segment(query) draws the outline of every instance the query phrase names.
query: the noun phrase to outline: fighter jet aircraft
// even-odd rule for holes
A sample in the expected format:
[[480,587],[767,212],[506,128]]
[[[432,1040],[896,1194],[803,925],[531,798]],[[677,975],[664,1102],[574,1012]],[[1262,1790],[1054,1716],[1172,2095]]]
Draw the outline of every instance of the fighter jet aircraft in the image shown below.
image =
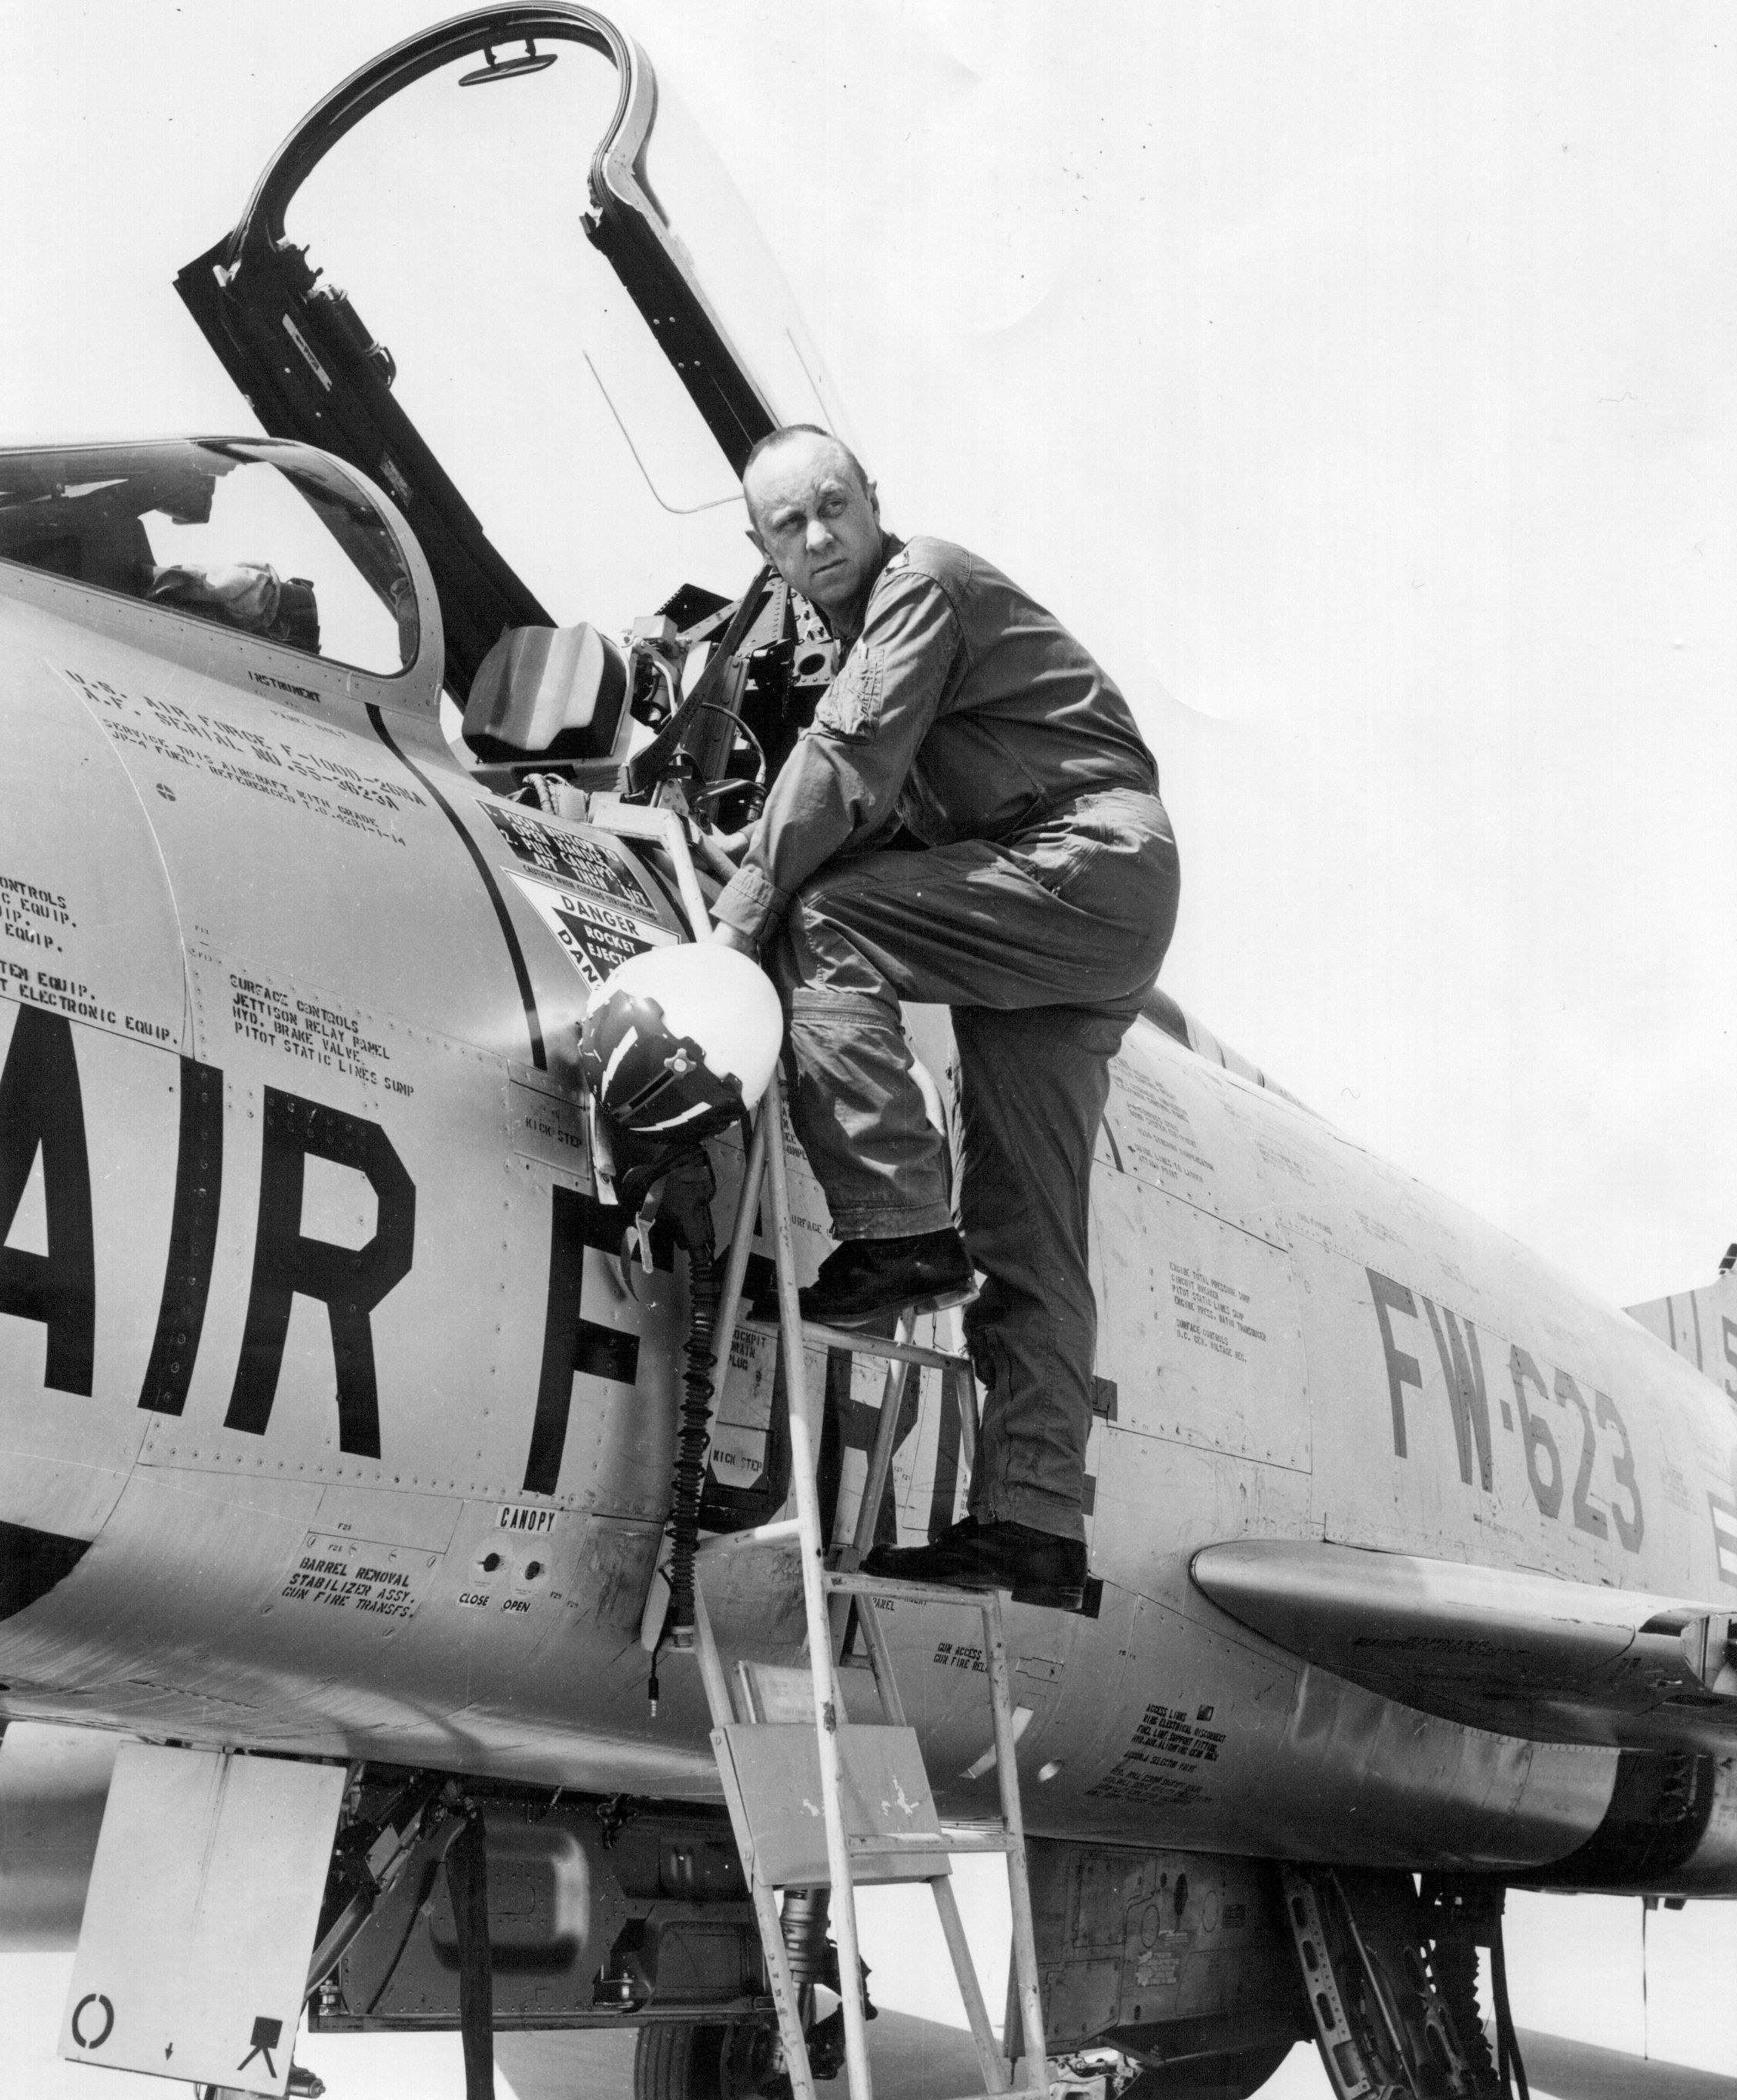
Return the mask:
[[[233,230],[182,271],[181,297],[270,435],[46,447],[0,457],[0,1789],[23,1824],[3,1886],[9,1943],[79,1944],[64,2054],[255,2092],[290,2090],[296,2012],[329,2030],[455,2025],[466,1974],[464,1890],[485,1886],[496,2026],[638,2026],[644,2100],[777,2086],[766,1961],[692,1662],[668,1651],[666,1563],[696,1255],[669,1215],[623,1202],[577,1054],[591,997],[621,961],[687,941],[696,915],[679,859],[622,810],[727,827],[753,809],[830,673],[826,635],[745,553],[727,498],[747,447],[780,421],[848,426],[807,333],[636,45],[586,8],[491,8],[407,42],[341,86],[286,142]],[[1344,1138],[1156,992],[1118,1063],[1093,1197],[1101,1329],[1086,1612],[1008,1612],[1047,2036],[1058,2056],[1104,2045],[1144,2066],[1147,2093],[1253,2093],[1298,2037],[1315,2035],[1338,2092],[1496,2092],[1505,2080],[1478,2022],[1478,1950],[1496,1960],[1505,1886],[1734,1895],[1729,1590],[1737,1584],[1737,1480],[1729,1401],[1668,1324],[1663,1342]],[[375,127],[440,121],[450,183],[520,139],[531,98],[556,94],[568,186],[545,224],[498,232],[574,259],[575,355],[546,398],[493,403],[489,454],[567,478],[572,541],[552,560],[457,461],[467,426],[440,373],[398,368],[386,318],[408,244],[387,192],[373,240],[323,207],[324,184],[387,163]],[[904,1379],[834,1348],[812,1361],[822,1508],[838,1541],[853,1537],[879,1406],[897,1406],[899,1443],[877,1529],[914,1542],[963,1507],[969,1432],[935,1374]],[[994,1805],[980,1653],[939,1606],[878,1612],[941,1813],[969,1824]],[[777,1520],[793,1493],[775,1336],[745,1322],[713,1402],[698,1527],[713,1538]],[[741,1557],[709,1592],[722,1649],[799,1661],[803,1630],[786,1568]],[[793,1145],[788,1159],[807,1273],[825,1246],[824,1207]],[[744,1154],[733,1134],[711,1142],[715,1229],[727,1236]],[[945,1026],[910,1017],[944,1119]],[[826,1964],[798,1890],[785,1915],[818,1981]],[[481,260],[452,296],[501,302]],[[731,273],[706,274],[707,236],[731,242]]]

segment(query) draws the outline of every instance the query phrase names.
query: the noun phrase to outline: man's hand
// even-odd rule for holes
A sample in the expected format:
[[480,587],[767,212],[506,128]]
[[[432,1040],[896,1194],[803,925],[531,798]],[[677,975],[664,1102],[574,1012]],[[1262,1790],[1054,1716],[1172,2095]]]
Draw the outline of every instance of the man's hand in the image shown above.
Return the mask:
[[717,833],[712,834],[712,842],[734,864],[739,865],[756,837],[763,818],[757,818],[740,829],[730,834]]
[[727,885],[754,837],[757,825],[751,824],[740,831],[727,834],[696,830],[692,837],[692,848],[696,857],[714,878]]
[[758,960],[758,942],[724,921],[717,921],[712,928],[711,939],[753,960]]

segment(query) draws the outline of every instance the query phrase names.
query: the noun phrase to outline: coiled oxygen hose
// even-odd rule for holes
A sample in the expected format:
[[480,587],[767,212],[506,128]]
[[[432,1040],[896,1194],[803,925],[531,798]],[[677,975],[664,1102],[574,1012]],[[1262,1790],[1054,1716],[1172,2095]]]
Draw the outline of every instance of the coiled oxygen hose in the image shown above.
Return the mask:
[[[669,1529],[672,1548],[669,1571],[670,1600],[665,1625],[671,1647],[688,1651],[695,1645],[694,1562],[705,1484],[714,1392],[713,1361],[722,1290],[711,1207],[717,1185],[704,1147],[692,1145],[672,1157],[665,1152],[641,1161],[618,1182],[623,1207],[637,1210],[655,1180],[665,1180],[659,1213],[688,1256],[689,1315]],[[656,1657],[653,1654],[651,1696],[656,1702]]]
[[707,1228],[699,1245],[688,1243],[690,1313],[671,1514],[670,1642],[676,1650],[692,1649],[695,1638],[694,1563],[706,1464],[713,1397],[712,1365],[722,1285],[710,1231],[709,1208],[702,1207]]

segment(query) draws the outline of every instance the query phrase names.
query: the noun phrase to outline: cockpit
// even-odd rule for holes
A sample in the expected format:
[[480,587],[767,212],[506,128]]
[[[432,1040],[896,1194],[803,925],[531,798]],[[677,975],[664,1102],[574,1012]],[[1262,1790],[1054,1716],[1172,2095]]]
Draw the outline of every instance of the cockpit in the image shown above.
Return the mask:
[[311,112],[267,167],[235,227],[179,273],[177,290],[271,436],[0,453],[0,558],[378,679],[400,679],[396,700],[440,715],[451,748],[485,786],[570,815],[597,789],[643,800],[674,779],[701,823],[730,832],[752,818],[831,676],[834,652],[823,623],[750,552],[737,474],[754,440],[781,422],[815,422],[852,436],[788,285],[746,207],[674,94],[630,37],[587,6],[488,8],[419,33],[360,69]]
[[0,558],[381,677],[394,677],[417,661],[422,625],[415,585],[396,532],[361,483],[307,447],[275,441],[210,439],[75,446],[0,453]]

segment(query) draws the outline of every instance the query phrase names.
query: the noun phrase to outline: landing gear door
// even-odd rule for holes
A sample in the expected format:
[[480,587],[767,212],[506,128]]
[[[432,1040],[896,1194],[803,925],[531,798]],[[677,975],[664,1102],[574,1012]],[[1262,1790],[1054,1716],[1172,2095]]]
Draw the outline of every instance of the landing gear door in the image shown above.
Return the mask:
[[67,2060],[280,2097],[285,2093],[347,1774],[344,1767],[130,1743],[117,1758],[90,1884],[58,2053]]
[[780,421],[824,422],[850,438],[783,277],[727,175],[640,47],[590,7],[556,4],[484,8],[414,36],[359,70],[307,117],[266,170],[235,229],[181,271],[176,284],[194,318],[269,431],[334,451],[382,486],[405,513],[434,569],[445,629],[448,682],[459,698],[502,628],[580,620],[619,633],[683,580],[740,588],[748,564],[736,474],[754,440]]

